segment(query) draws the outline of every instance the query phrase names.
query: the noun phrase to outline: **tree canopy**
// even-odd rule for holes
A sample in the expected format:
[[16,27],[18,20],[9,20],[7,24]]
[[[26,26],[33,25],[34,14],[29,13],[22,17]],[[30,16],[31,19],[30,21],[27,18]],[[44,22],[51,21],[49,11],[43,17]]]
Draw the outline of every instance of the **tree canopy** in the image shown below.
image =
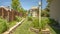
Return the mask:
[[15,10],[20,11],[21,5],[19,0],[12,0],[11,7]]

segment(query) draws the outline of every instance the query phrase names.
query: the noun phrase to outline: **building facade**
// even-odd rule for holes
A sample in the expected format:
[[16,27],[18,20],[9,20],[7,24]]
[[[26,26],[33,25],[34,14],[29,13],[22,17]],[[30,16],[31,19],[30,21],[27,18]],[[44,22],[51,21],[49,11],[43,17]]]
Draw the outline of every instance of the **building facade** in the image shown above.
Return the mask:
[[39,8],[37,7],[32,7],[30,10],[30,15],[33,17],[38,17],[39,15]]
[[[50,0],[50,5],[49,4],[50,8],[49,6],[50,12],[50,18],[54,19],[59,22],[60,25],[60,0]],[[49,1],[49,0],[48,0],[48,1]]]

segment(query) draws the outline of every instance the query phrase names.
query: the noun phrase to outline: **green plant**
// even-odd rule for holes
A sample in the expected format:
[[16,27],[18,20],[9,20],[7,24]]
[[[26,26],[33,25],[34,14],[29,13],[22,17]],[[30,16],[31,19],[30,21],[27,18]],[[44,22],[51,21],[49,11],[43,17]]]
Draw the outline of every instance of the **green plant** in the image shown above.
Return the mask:
[[51,24],[52,23],[56,21],[54,19],[50,19]]
[[32,21],[32,17],[28,17],[28,21]]
[[12,0],[11,5],[11,6],[13,9],[18,11],[19,13],[20,11],[21,5],[19,1],[20,0]]
[[1,18],[0,19],[0,34],[5,31],[7,30],[8,26],[7,25],[7,21]]
[[45,29],[45,28],[47,24],[48,22],[49,24],[49,18],[46,17],[42,17],[41,20],[41,25],[40,23],[41,27],[40,25],[41,29]]
[[36,18],[34,20],[33,18],[32,26],[35,28],[39,28],[39,20],[40,19]]
[[53,19],[50,18],[50,23],[48,24],[53,25],[51,24],[55,25],[59,25],[59,23]]
[[46,11],[49,9],[44,9],[46,10],[42,10],[41,15],[43,17],[49,17],[49,11]]
[[16,17],[16,21],[19,21],[17,22],[21,21],[21,17],[17,16],[14,17]]

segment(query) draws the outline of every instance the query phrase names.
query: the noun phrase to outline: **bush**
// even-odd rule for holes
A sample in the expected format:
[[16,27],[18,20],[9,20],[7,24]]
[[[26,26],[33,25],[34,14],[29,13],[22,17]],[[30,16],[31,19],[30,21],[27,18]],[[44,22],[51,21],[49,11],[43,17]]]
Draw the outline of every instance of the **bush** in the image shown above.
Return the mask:
[[55,22],[55,20],[54,19],[50,19],[50,23]]
[[32,21],[32,17],[28,17],[28,21]]
[[32,23],[34,28],[39,28],[39,20],[40,19],[36,18],[32,20],[34,21]]
[[7,30],[7,21],[1,18],[0,19],[0,34],[5,31]]
[[50,19],[50,23],[48,24],[53,25],[51,24],[55,25],[59,25],[59,23],[53,19]]
[[42,10],[41,16],[44,17],[49,17],[49,12],[45,10]]
[[51,23],[50,22],[49,18],[45,17],[42,17],[41,19],[41,23],[38,18],[34,18],[32,24],[32,25],[34,28],[43,29],[46,27],[47,23]]
[[46,17],[42,17],[41,22],[40,26],[41,24],[40,28],[41,26],[42,29],[46,27],[47,23],[51,22],[48,20],[50,19]]
[[20,20],[21,22],[21,17],[17,16],[15,18],[17,19],[15,20],[19,22]]

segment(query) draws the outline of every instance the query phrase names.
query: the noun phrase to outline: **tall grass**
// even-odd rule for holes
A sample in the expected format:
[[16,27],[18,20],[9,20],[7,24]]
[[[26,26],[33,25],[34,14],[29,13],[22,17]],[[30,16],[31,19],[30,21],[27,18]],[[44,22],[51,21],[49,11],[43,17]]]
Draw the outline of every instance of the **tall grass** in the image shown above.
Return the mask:
[[32,22],[32,26],[35,28],[39,28],[39,19],[38,18],[34,18]]
[[15,16],[17,22],[21,21],[22,18],[18,16]]
[[40,25],[41,29],[43,29],[48,25],[46,24],[50,22],[48,17],[42,17],[41,20],[41,25],[40,23],[41,27]]
[[1,18],[0,19],[0,34],[5,31],[7,30],[8,26],[7,25],[7,21]]

